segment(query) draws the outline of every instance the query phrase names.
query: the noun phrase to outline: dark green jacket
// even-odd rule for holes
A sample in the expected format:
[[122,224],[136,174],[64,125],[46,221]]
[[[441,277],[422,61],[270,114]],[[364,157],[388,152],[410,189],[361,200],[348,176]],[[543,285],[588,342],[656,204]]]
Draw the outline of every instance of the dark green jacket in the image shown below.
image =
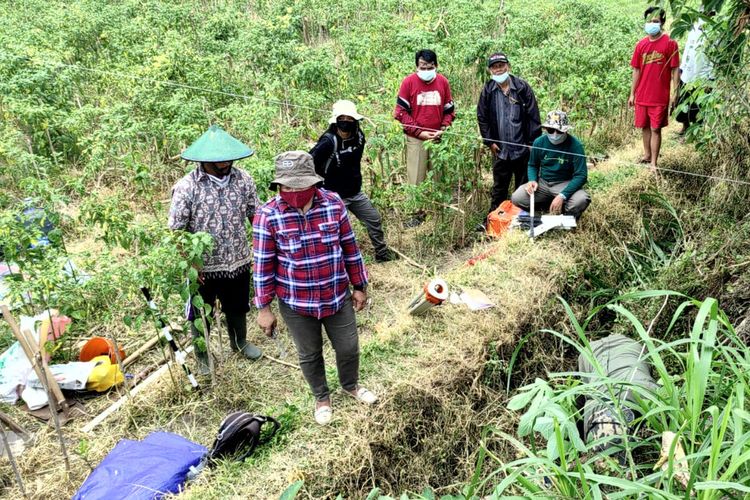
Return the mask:
[[542,179],[549,183],[556,183],[566,181],[571,181],[561,193],[567,199],[584,186],[587,181],[587,165],[583,146],[574,136],[569,135],[563,143],[558,145],[553,145],[545,134],[535,140],[532,147],[528,164],[528,181],[537,181]]

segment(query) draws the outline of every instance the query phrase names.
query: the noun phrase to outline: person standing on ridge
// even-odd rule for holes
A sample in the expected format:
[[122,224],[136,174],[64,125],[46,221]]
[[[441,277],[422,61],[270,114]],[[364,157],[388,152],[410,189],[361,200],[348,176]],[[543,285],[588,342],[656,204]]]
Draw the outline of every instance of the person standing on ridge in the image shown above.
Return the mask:
[[631,61],[633,72],[631,90],[627,105],[635,108],[635,127],[640,128],[642,132],[643,152],[641,163],[649,164],[652,172],[656,171],[662,138],[662,128],[666,127],[670,110],[674,108],[679,85],[679,51],[677,42],[673,40],[663,31],[666,18],[665,10],[658,7],[650,7],[644,12],[646,36],[636,45]]
[[[425,180],[430,161],[429,154],[424,143],[428,141],[439,141],[444,132],[452,123],[455,117],[455,108],[448,80],[441,74],[437,73],[438,61],[436,53],[432,50],[422,49],[415,54],[416,71],[408,76],[402,81],[397,97],[393,117],[400,122],[406,135],[407,176],[409,184],[418,185]],[[416,214],[413,219],[406,226],[415,226],[422,222],[423,214]]]
[[482,90],[477,107],[477,118],[481,135],[486,146],[490,147],[493,157],[493,185],[488,213],[494,211],[504,200],[508,199],[511,179],[515,177],[515,189],[519,188],[527,182],[527,168],[531,145],[541,134],[540,116],[537,101],[533,91],[527,82],[511,73],[511,67],[508,57],[501,51],[488,56],[487,65],[491,77]]
[[324,179],[324,189],[338,193],[348,210],[356,216],[365,226],[375,251],[375,261],[380,262],[392,261],[397,257],[386,245],[380,214],[362,190],[361,162],[366,141],[364,134],[359,125],[362,118],[353,102],[348,100],[339,100],[334,105],[328,129],[319,139],[310,152],[314,160],[316,173]]
[[[248,173],[233,166],[234,161],[251,156],[255,152],[216,125],[212,126],[181,154],[182,158],[187,161],[195,162],[199,165],[176,183],[173,189],[168,223],[169,229],[208,233],[214,238],[213,252],[205,258],[203,267],[199,271],[199,293],[204,302],[214,307],[217,297],[225,314],[231,349],[250,359],[258,359],[262,353],[256,346],[246,341],[247,329],[246,315],[250,309],[250,270],[252,262],[252,255],[245,227],[245,220],[251,221],[259,204],[254,181]],[[208,373],[207,352],[196,349],[199,362],[199,371],[204,374]],[[204,336],[191,324],[194,339]]]

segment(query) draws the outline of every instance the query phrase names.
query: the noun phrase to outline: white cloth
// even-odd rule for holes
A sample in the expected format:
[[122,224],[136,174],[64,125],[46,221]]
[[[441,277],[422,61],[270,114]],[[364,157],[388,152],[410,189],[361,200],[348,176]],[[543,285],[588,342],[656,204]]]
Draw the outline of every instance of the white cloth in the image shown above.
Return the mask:
[[32,370],[32,366],[21,347],[19,342],[16,342],[0,356],[0,401],[10,404],[15,404],[18,399],[17,387],[25,385],[30,371]]
[[686,84],[701,79],[709,79],[713,77],[713,66],[706,56],[705,51],[705,34],[702,28],[702,22],[697,22],[693,26],[688,35],[680,66],[681,72],[681,81]]
[[[92,360],[87,362],[71,362],[63,364],[52,365],[49,367],[54,377],[61,389],[70,390],[85,390],[88,379],[95,365]],[[38,378],[34,371],[28,378],[28,386],[39,388],[43,388],[43,384]]]

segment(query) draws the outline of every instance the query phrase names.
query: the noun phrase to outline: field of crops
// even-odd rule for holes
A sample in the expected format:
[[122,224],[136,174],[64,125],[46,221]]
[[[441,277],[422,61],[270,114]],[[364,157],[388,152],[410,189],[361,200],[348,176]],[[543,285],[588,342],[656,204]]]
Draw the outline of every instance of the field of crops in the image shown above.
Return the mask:
[[[750,420],[746,408],[750,352],[735,328],[747,306],[741,269],[750,222],[736,213],[716,215],[717,226],[708,232],[700,207],[704,196],[715,211],[717,196],[742,200],[740,188],[689,183],[690,178],[651,178],[632,164],[638,158],[628,101],[631,50],[642,35],[642,4],[612,0],[526,1],[344,0],[334,3],[317,0],[63,1],[28,0],[4,6],[0,15],[0,246],[25,277],[11,284],[15,297],[29,296],[38,308],[55,307],[74,320],[65,338],[54,346],[56,362],[75,358],[77,344],[91,334],[114,335],[130,352],[154,335],[139,289],[147,285],[175,321],[191,288],[185,284],[211,237],[171,232],[165,227],[172,185],[191,168],[178,154],[213,123],[219,124],[257,151],[238,165],[255,178],[262,202],[269,198],[274,156],[284,150],[309,149],[325,130],[332,102],[351,98],[366,117],[365,190],[383,214],[388,242],[429,270],[404,262],[376,265],[363,227],[355,226],[372,278],[372,307],[358,319],[363,340],[362,376],[383,394],[382,404],[371,412],[344,406],[338,424],[324,430],[313,428],[305,382],[281,366],[226,359],[212,392],[198,396],[171,382],[122,411],[94,437],[81,433],[76,420],[64,428],[74,471],[63,469],[53,429],[41,428],[36,446],[18,460],[30,494],[40,498],[72,493],[120,438],[141,438],[154,429],[167,429],[208,445],[224,415],[235,409],[279,415],[285,430],[245,464],[227,463],[205,474],[184,493],[197,498],[276,498],[291,483],[312,497],[401,495],[418,498],[526,495],[685,498],[674,469],[654,469],[663,431],[683,435],[692,478],[688,488],[700,498],[739,498],[750,492]],[[595,201],[579,232],[532,245],[520,237],[489,244],[472,234],[488,203],[491,161],[477,134],[476,101],[487,77],[486,56],[498,49],[508,53],[514,73],[532,84],[542,113],[564,108],[589,154],[608,159],[590,171],[589,186]],[[589,390],[570,375],[579,352],[587,352],[590,341],[615,331],[642,341],[663,391],[647,396],[655,409],[638,423],[639,438],[625,467],[601,471],[577,436],[575,399]],[[435,49],[456,101],[457,119],[441,143],[432,145],[433,175],[419,188],[405,184],[404,135],[391,115],[400,81],[413,70],[415,50]],[[420,322],[405,315],[404,306],[427,277],[437,273],[484,290],[502,306],[473,318],[450,308]],[[671,141],[666,147],[664,167],[701,172],[727,163]],[[25,202],[46,210],[54,227],[51,246],[32,248],[39,236],[18,219]],[[416,209],[427,213],[425,226],[405,231],[402,221]],[[0,463],[5,494],[18,497],[10,466]],[[696,276],[710,257],[725,273]],[[465,268],[465,259],[486,252],[493,254],[477,267]],[[15,408],[2,408],[36,430],[41,426]],[[15,341],[5,324],[1,324],[0,351]],[[89,279],[60,271],[70,259]],[[732,142],[715,130],[692,133]],[[87,407],[92,415],[107,405],[100,400]],[[726,314],[711,294],[732,305]],[[734,240],[721,237],[737,223]]]

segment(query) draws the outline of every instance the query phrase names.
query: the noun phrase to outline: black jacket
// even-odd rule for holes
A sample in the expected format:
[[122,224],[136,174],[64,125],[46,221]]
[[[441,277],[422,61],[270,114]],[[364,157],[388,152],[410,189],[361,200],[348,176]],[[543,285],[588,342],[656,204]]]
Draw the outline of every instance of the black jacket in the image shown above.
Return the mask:
[[365,135],[358,129],[349,139],[344,140],[336,134],[335,126],[331,126],[327,132],[320,137],[317,144],[309,151],[314,160],[316,172],[325,179],[323,188],[336,192],[343,198],[352,197],[361,191],[362,183],[361,164],[365,143]]
[[[537,100],[529,84],[521,78],[511,75],[510,77],[521,99],[523,130],[526,145],[531,145],[535,139],[541,135],[541,124]],[[493,144],[490,140],[501,140],[495,112],[492,105],[492,93],[497,83],[490,79],[485,85],[480,96],[477,107],[477,117],[481,135],[486,146]],[[501,148],[503,144],[498,144]]]

